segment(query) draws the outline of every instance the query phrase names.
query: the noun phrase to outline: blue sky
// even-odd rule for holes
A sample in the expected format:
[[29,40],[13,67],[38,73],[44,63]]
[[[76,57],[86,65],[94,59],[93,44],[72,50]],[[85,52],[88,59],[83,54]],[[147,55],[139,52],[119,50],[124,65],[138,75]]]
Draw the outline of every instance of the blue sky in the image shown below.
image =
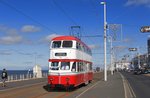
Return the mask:
[[[80,25],[82,29],[81,28],[82,35],[87,36],[99,35],[103,35],[103,6],[99,3],[103,0],[0,0],[0,14],[1,12],[0,19],[0,69],[7,68],[5,69],[22,70],[31,68],[36,64],[34,63],[41,65],[43,69],[47,69],[48,65],[49,53],[49,43],[50,39],[56,36],[61,35],[68,35],[70,31],[69,27],[75,25]],[[146,53],[147,49],[147,39],[149,35],[148,33],[140,33],[140,27],[144,25],[149,25],[150,7],[150,0],[106,0],[107,4],[107,24],[122,24],[122,38],[121,42],[114,42],[113,44],[117,51],[118,59],[122,57],[122,56],[126,54],[131,54],[127,51],[129,47],[140,47],[140,53]],[[94,66],[99,66],[103,67],[103,37],[83,37],[82,40],[86,43],[92,48],[93,54],[93,58]],[[108,64],[109,62],[109,43],[107,44],[108,48]],[[117,41],[121,37],[117,34]]]

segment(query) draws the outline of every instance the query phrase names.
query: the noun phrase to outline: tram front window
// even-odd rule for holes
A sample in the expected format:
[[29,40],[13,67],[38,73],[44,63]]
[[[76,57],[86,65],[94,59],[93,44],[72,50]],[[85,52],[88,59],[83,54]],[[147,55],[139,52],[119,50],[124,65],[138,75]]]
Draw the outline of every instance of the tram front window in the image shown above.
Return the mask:
[[70,62],[61,62],[61,70],[69,70],[70,68]]
[[72,72],[76,72],[76,62],[74,62],[72,66]]
[[59,62],[52,62],[51,65],[51,70],[59,70],[58,63]]
[[71,48],[72,47],[72,43],[74,42],[71,41],[63,41],[63,43],[62,47],[67,48]]
[[61,44],[61,41],[54,41],[52,44],[52,48],[60,48]]

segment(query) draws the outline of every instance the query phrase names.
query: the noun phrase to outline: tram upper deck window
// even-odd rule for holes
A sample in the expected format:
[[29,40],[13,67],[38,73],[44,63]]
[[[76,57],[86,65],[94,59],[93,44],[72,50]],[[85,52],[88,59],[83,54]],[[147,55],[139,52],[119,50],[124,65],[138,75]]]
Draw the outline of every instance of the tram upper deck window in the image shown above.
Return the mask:
[[63,43],[62,47],[64,48],[68,48],[72,47],[73,42],[71,41],[63,41]]
[[52,44],[52,48],[60,48],[61,44],[61,41],[54,41]]
[[70,62],[61,62],[61,70],[69,70],[70,68]]
[[51,64],[51,68],[49,69],[54,70],[59,70],[58,62],[52,62]]

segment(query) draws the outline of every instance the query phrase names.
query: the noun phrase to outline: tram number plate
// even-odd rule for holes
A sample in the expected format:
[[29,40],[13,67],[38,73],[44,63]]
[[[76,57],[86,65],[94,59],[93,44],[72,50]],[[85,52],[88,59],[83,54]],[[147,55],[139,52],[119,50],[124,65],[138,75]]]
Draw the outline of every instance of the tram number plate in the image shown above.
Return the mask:
[[66,56],[68,54],[66,53],[55,53],[55,56]]

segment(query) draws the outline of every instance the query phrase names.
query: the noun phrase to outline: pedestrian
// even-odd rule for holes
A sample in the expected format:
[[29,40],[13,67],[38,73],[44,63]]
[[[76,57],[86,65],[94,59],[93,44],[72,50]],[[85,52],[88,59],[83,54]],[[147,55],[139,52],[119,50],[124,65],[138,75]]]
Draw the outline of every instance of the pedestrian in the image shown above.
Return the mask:
[[4,68],[1,75],[3,85],[2,83],[3,88],[4,87],[6,87],[6,83],[5,83],[7,79],[8,74],[7,73],[6,69]]

